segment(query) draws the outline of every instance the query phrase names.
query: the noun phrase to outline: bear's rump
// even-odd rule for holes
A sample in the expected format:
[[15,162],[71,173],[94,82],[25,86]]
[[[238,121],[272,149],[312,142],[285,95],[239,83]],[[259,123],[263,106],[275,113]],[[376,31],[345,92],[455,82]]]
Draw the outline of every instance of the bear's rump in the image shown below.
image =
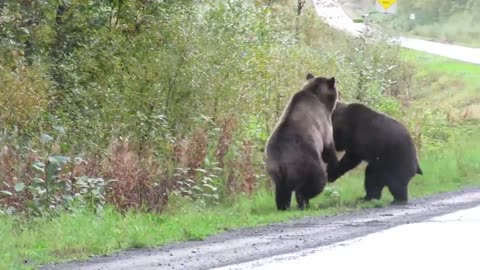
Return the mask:
[[324,184],[327,182],[326,166],[321,162],[316,162],[312,161],[308,161],[301,162],[294,164],[290,164],[284,167],[286,173],[285,178],[287,186],[292,190],[298,190],[306,188],[313,188],[316,186]]
[[407,153],[390,153],[387,155],[380,156],[368,162],[379,177],[386,179],[392,179],[395,181],[403,181],[403,179],[408,179],[416,174],[417,166],[417,161],[415,156],[410,155]]

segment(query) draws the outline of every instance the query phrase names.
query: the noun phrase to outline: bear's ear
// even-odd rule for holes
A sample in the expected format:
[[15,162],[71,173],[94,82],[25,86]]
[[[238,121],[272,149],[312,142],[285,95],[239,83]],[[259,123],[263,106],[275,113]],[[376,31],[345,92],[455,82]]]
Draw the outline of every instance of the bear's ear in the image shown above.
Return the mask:
[[329,88],[333,88],[335,87],[335,83],[336,81],[334,77],[331,77],[331,78],[327,80],[327,83]]
[[314,78],[314,75],[312,73],[308,73],[306,77],[306,80],[310,80]]

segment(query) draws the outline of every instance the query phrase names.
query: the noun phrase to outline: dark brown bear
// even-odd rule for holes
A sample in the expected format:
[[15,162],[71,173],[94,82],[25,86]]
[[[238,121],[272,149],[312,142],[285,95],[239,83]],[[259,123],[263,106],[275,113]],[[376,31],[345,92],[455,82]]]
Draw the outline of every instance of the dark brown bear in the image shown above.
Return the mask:
[[285,109],[282,116],[266,144],[266,171],[275,184],[276,192],[276,205],[278,210],[287,210],[290,206],[292,191],[295,191],[297,206],[301,210],[309,206],[309,200],[322,192],[328,180],[328,176],[323,162],[327,162],[327,171],[334,171],[338,161],[336,155],[332,132],[331,115],[337,100],[337,92],[334,78],[314,77],[310,72],[307,76],[307,80],[302,89],[293,95]]
[[368,163],[366,168],[364,185],[366,191],[365,200],[380,199],[383,188],[387,186],[394,199],[393,204],[406,204],[408,200],[408,183],[417,174],[421,175],[422,171],[418,163],[416,149],[408,130],[399,122],[364,105],[356,103],[347,104],[338,102],[332,116],[334,138],[336,150],[345,152],[338,165],[336,172],[329,174],[329,182],[333,182],[338,178],[364,161]]

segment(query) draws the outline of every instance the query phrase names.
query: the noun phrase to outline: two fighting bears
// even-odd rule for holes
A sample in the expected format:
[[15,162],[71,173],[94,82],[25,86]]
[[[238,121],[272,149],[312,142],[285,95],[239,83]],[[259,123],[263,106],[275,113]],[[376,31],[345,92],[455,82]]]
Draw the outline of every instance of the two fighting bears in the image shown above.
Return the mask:
[[[309,73],[303,88],[292,96],[281,117],[266,144],[266,171],[275,184],[275,198],[278,211],[290,208],[291,195],[294,190],[298,208],[303,209],[309,205],[309,200],[322,192],[327,182],[333,182],[347,172],[359,165],[361,161],[367,162],[364,185],[366,191],[365,200],[380,199],[382,190],[386,185],[393,196],[395,204],[403,204],[408,202],[408,182],[417,174],[423,174],[418,162],[415,146],[408,131],[401,123],[362,104],[348,104],[337,102],[338,94],[335,83],[335,78],[316,77]],[[346,151],[339,162],[335,151]]]

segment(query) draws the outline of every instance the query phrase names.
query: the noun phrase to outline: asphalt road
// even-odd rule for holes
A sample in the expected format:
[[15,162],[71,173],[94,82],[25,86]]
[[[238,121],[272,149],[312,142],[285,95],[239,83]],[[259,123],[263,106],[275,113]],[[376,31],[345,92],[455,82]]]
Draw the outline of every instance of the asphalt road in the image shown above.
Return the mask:
[[375,233],[406,224],[422,222],[435,217],[480,205],[480,188],[447,193],[411,201],[409,205],[376,209],[368,209],[352,213],[326,217],[307,218],[255,228],[235,230],[209,237],[202,241],[196,241],[167,245],[159,248],[131,250],[104,257],[98,257],[86,262],[72,262],[64,264],[44,266],[44,269],[80,269],[84,270],[131,269],[145,270],[150,269],[210,269],[224,267],[223,269],[249,269],[237,264],[268,258],[273,256],[292,253],[313,248],[323,247]]
[[[456,45],[439,43],[435,42],[412,38],[402,37],[395,37],[390,39],[390,41],[398,44],[403,47],[446,57],[474,64],[480,64],[480,48],[472,48]],[[360,36],[365,30],[364,24],[360,23],[354,23],[350,17],[346,14],[337,0],[313,0],[315,5],[316,10],[319,17],[332,27],[345,32],[353,36]]]
[[469,63],[478,64],[480,65],[480,48],[472,48],[449,44],[445,44],[423,40],[403,37],[399,37],[392,39],[393,42],[397,42],[400,46],[412,49],[450,58]]

